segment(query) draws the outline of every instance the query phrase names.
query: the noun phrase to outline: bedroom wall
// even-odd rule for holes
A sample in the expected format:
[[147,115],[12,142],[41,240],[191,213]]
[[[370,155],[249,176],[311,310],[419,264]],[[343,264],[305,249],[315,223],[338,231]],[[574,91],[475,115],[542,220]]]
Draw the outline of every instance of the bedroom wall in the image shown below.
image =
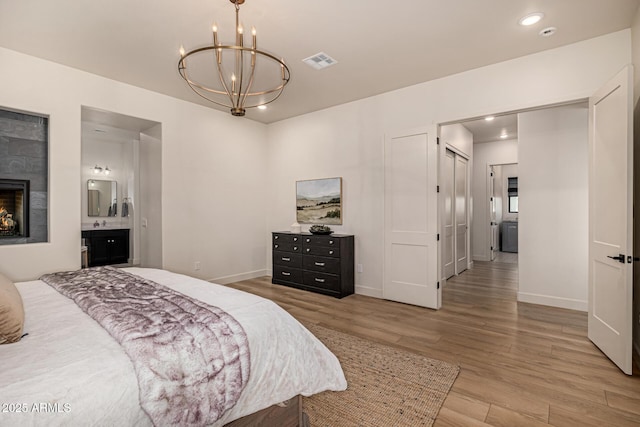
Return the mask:
[[[471,186],[473,199],[473,226],[471,231],[472,237],[472,254],[473,260],[484,261],[490,261],[490,240],[489,193],[487,172],[490,165],[518,163],[518,143],[515,139],[474,144],[474,167],[472,173],[472,182]],[[506,203],[503,198],[501,204],[503,208]]]
[[[491,114],[586,98],[631,60],[631,44],[630,29],[481,68],[271,124],[268,129],[268,200],[266,241],[270,242],[270,231],[287,230],[295,218],[295,180],[342,176],[344,188],[344,226],[334,227],[337,231],[356,234],[356,263],[363,265],[363,273],[356,273],[356,292],[376,296],[382,295],[383,241],[383,143],[385,133],[478,117]],[[271,261],[270,245],[268,247],[268,266]]]
[[[81,194],[81,105],[162,123],[162,266],[173,271],[187,273],[206,279],[231,279],[264,274],[266,262],[265,222],[266,126],[249,120],[235,118],[228,114],[186,102],[9,50],[0,47],[0,106],[43,114],[50,115],[50,200],[50,243],[0,247],[0,269],[14,280],[29,280],[48,272],[80,268]],[[194,271],[195,261],[201,261],[201,270]]]

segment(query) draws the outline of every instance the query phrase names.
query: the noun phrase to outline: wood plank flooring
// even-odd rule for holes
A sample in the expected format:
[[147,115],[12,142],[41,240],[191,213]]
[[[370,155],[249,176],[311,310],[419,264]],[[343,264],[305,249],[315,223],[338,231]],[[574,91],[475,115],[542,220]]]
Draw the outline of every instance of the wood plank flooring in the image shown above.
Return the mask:
[[461,371],[436,421],[435,426],[640,426],[640,371],[630,377],[624,374],[586,338],[587,313],[516,302],[518,264],[494,262],[475,262],[474,268],[450,279],[443,291],[443,308],[438,311],[357,295],[348,296],[342,300],[272,284],[269,277],[234,283],[229,286],[266,297],[276,302],[296,318],[459,365]]

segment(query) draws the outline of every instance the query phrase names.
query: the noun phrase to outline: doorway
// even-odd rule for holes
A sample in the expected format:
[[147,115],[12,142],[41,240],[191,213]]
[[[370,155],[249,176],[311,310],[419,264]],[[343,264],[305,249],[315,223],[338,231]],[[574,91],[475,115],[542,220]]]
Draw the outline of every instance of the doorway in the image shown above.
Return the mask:
[[[82,210],[81,223],[83,232],[98,230],[128,230],[128,249],[124,264],[146,267],[162,268],[161,168],[162,132],[161,123],[82,106],[82,128],[81,151],[82,166],[81,187]],[[95,198],[89,186],[96,183],[107,183],[109,190],[103,214],[94,212],[90,208],[90,199]]]
[[519,212],[518,183],[518,166],[516,162],[507,164],[493,164],[488,167],[488,187],[489,229],[490,237],[488,242],[489,246],[490,261],[512,263],[518,264],[518,216]]

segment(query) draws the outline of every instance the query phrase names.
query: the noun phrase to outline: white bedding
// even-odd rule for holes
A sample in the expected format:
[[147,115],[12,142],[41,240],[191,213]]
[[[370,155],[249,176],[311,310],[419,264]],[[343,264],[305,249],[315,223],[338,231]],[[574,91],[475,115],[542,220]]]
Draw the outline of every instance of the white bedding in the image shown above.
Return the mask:
[[[138,386],[132,363],[114,339],[71,301],[40,280],[16,284],[23,298],[26,316],[24,332],[29,334],[17,343],[0,346],[0,425],[15,426],[40,425],[45,426],[69,425],[100,426],[128,425],[146,426],[152,423],[138,404]],[[226,413],[214,426],[218,426],[301,394],[307,396],[327,390],[346,390],[346,381],[337,358],[301,324],[274,303],[263,298],[233,289],[162,270],[127,267],[126,271],[156,282],[225,310],[240,322],[248,337],[251,354],[251,371],[249,381],[236,406]]]

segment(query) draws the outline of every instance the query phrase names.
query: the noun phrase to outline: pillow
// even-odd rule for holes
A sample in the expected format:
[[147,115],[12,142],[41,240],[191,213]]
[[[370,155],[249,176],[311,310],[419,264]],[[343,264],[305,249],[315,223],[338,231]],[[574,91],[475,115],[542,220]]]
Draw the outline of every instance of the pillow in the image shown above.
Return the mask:
[[24,322],[24,310],[21,297],[13,282],[0,273],[0,344],[4,344],[16,342],[21,340]]

